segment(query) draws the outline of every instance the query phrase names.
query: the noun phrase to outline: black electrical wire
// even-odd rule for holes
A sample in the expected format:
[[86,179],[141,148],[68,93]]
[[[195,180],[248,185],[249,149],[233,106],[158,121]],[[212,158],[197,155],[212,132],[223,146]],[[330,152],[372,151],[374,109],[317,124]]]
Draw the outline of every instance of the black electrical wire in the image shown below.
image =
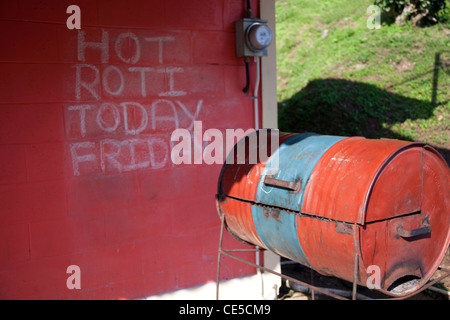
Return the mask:
[[252,18],[252,10],[250,0],[247,0],[247,16],[248,18]]
[[243,89],[243,92],[246,93],[248,92],[250,83],[250,79],[249,64],[249,58],[247,57],[245,57],[246,76],[246,85]]
[[[249,61],[249,57],[245,57],[246,76],[246,86],[243,88],[243,92],[246,93],[248,92],[250,84],[250,80]],[[252,15],[252,11],[251,4],[250,0],[248,0],[246,1],[247,5],[247,17],[249,18],[253,18]]]

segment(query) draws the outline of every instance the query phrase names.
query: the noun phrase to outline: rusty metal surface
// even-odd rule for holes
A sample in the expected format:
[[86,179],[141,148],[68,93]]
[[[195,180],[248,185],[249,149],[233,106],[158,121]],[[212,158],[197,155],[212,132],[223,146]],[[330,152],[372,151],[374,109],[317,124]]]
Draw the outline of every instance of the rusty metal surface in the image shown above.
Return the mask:
[[[218,189],[217,206],[220,213],[225,215],[226,225],[232,235],[243,240],[265,248],[265,246],[257,234],[253,220],[251,206],[249,202],[254,202],[256,198],[256,191],[263,170],[267,160],[251,163],[249,154],[258,154],[258,143],[254,144],[247,143],[245,146],[245,164],[237,164],[237,146],[235,146],[234,158],[231,162],[228,155],[228,162],[223,166],[218,183]],[[285,133],[279,132],[279,146],[288,139],[297,135],[292,133]],[[251,134],[258,135],[259,131]],[[241,144],[245,142],[244,139],[240,141]],[[268,143],[271,144],[270,138]]]
[[264,179],[264,183],[266,186],[270,186],[283,188],[289,190],[293,192],[299,192],[301,189],[301,184],[298,180],[298,182],[287,181],[274,178],[274,175],[266,175]]
[[[450,169],[436,150],[423,144],[389,139],[374,140],[358,137],[329,139],[330,143],[318,153],[311,152],[320,140],[319,135],[289,136],[285,135],[286,139],[277,151],[287,150],[288,157],[280,157],[279,172],[268,174],[269,161],[252,165],[225,166],[220,181],[219,191],[226,200],[218,204],[230,230],[236,237],[268,249],[282,256],[311,267],[320,273],[338,277],[360,285],[366,285],[369,265],[379,267],[381,279],[381,292],[398,297],[407,296],[422,289],[437,269],[444,256],[450,241]],[[307,145],[298,146],[300,142]]]
[[255,226],[253,222],[251,205],[250,203],[227,197],[218,197],[217,202],[222,214],[226,217],[226,226],[228,231],[235,237],[255,245],[265,248],[265,246],[257,234]]
[[[252,163],[250,158],[250,154],[254,155],[258,155],[259,143],[248,143],[245,139],[241,139],[233,149],[235,153],[227,155],[227,160],[223,167],[219,178],[218,189],[218,193],[221,194],[245,200],[254,201],[256,197],[257,186],[262,172],[268,159],[257,159],[257,161]],[[280,132],[278,145],[280,145],[288,139],[297,135],[293,133],[286,133]],[[243,165],[238,163],[238,148],[242,147],[242,144],[245,151],[245,156]],[[258,136],[259,132],[258,130],[250,135]],[[268,139],[268,144],[271,144],[271,139]],[[267,153],[270,157],[270,152]]]
[[381,169],[378,176],[372,186],[366,212],[364,219],[364,223],[381,220],[414,213],[421,211],[422,203],[422,183],[423,171],[422,169],[423,145],[409,144],[403,146],[394,156],[386,155],[386,159],[390,159]]
[[280,181],[286,181],[299,186],[294,192],[283,187],[279,187],[265,184],[264,181],[260,181],[258,187],[256,197],[256,201],[268,205],[275,206],[299,212],[301,211],[305,188],[309,182],[311,173],[322,156],[330,147],[346,137],[319,135],[311,133],[303,133],[287,140],[281,145],[274,156],[270,158],[263,170],[262,176],[266,177],[269,175]]
[[[346,224],[344,228],[339,222],[335,222],[306,216],[297,216],[298,236],[301,245],[313,269],[322,274],[329,276],[335,276],[351,282],[353,281],[354,273],[354,249],[353,226]],[[336,231],[336,229],[346,230],[344,231]]]
[[[405,295],[418,289],[425,284],[435,272],[442,260],[449,245],[450,205],[450,173],[445,161],[432,148],[426,147],[421,149],[421,169],[418,174],[422,182],[422,187],[420,191],[421,205],[418,211],[395,218],[367,224],[361,231],[361,242],[360,247],[362,260],[365,266],[378,265],[381,269],[381,290],[387,294],[400,295]],[[408,278],[415,281],[411,281],[411,288],[405,287],[403,291],[397,292],[387,290],[399,279],[407,280]],[[368,213],[372,206],[386,198],[378,198],[369,203]],[[408,174],[408,170],[404,170],[404,175]]]
[[252,210],[253,218],[257,232],[262,241],[268,249],[280,255],[308,266],[310,265],[309,261],[302,248],[298,239],[297,225],[296,220],[296,214],[278,208],[264,207],[253,205]]
[[330,219],[352,223],[357,222],[363,225],[365,217],[365,210],[367,203],[367,197],[380,169],[389,158],[393,154],[400,148],[409,143],[404,141],[383,139],[378,140],[366,139],[359,137],[353,137],[341,141],[333,146],[324,154],[315,167],[305,191],[302,212]]
[[[296,215],[301,207],[304,188],[316,163],[327,149],[338,141],[344,139],[344,137],[329,136],[310,133],[303,133],[285,141],[267,163],[262,172],[262,178],[259,182],[256,194],[256,204],[260,203],[267,207],[252,206],[253,219],[258,235],[267,248],[278,254],[306,265],[310,265],[308,259],[303,250],[298,238],[298,232],[308,232],[308,230],[299,230]],[[266,177],[270,177],[271,184],[266,183]],[[271,215],[263,214],[271,211]],[[272,213],[276,212],[275,219]]]

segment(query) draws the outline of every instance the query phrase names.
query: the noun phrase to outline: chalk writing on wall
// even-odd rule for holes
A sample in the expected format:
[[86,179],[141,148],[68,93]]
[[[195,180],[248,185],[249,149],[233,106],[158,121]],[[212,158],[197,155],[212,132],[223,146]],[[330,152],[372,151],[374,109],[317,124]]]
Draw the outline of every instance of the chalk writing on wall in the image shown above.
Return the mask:
[[[177,82],[177,76],[186,72],[184,67],[164,65],[165,59],[166,45],[177,40],[175,35],[143,37],[130,32],[121,33],[111,38],[108,31],[102,30],[100,35],[94,42],[91,35],[88,42],[85,30],[79,30],[77,38],[77,63],[73,65],[74,78],[73,95],[75,102],[65,105],[66,134],[71,141],[69,146],[74,176],[96,173],[118,173],[142,169],[158,169],[174,166],[170,159],[170,151],[173,146],[170,137],[171,131],[182,128],[192,131],[195,122],[198,118],[203,106],[203,99],[188,96],[190,91]],[[151,66],[146,63],[140,64],[142,57],[154,55]],[[94,57],[98,63],[88,63],[88,57]],[[111,59],[118,63],[110,65]]]

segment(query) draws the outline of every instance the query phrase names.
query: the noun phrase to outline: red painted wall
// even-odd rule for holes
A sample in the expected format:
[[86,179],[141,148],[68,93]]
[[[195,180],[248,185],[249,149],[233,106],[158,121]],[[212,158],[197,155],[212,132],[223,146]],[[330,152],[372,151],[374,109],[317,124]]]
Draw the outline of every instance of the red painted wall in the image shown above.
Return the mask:
[[[10,0],[0,2],[0,179],[0,299],[133,299],[199,285],[215,280],[220,225],[214,200],[221,165],[174,165],[170,158],[172,131],[177,128],[192,128],[193,120],[202,120],[203,129],[252,128],[254,119],[252,99],[241,91],[245,83],[245,69],[242,60],[234,55],[234,21],[245,16],[245,0],[141,0],[137,1],[115,0]],[[247,265],[224,258],[221,274],[223,279],[253,274],[255,270]],[[81,7],[81,31],[66,28],[66,8],[73,3]],[[80,266],[81,289],[69,289],[66,285],[69,265]],[[243,247],[226,233],[224,246]],[[254,12],[258,12],[257,1],[252,1]],[[243,254],[251,261],[253,254]]]

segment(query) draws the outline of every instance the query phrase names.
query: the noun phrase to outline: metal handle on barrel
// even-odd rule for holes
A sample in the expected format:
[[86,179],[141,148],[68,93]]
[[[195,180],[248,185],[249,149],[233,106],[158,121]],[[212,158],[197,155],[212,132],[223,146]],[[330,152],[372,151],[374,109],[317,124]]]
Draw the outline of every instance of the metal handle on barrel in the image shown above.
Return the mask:
[[300,183],[298,182],[294,182],[277,179],[274,178],[274,175],[266,175],[264,179],[264,184],[276,187],[278,187],[290,190],[294,192],[298,192],[300,189]]
[[397,229],[398,234],[403,238],[408,238],[417,236],[427,234],[431,232],[431,226],[429,225],[424,225],[421,227],[415,229],[409,230],[404,230],[402,225],[400,225]]

